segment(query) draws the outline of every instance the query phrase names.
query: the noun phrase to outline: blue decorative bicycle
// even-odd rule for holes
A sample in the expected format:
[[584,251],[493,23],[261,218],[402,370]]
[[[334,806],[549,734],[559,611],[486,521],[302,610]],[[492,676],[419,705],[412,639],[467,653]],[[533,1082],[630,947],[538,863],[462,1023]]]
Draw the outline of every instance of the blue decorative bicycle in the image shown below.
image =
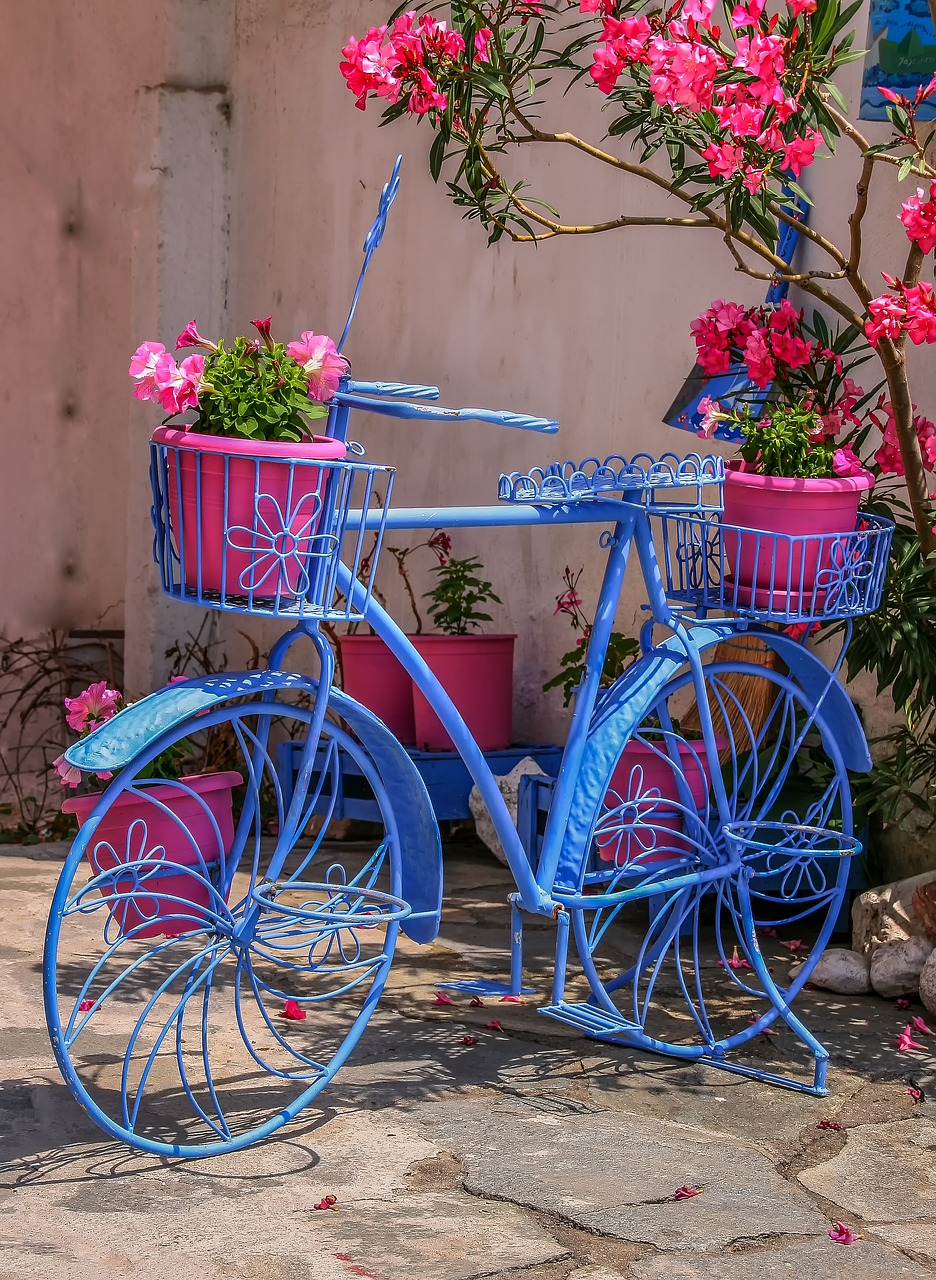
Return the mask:
[[[854,533],[782,540],[768,584],[745,581],[738,567],[750,539],[755,564],[773,535],[726,527],[720,520],[721,460],[711,456],[589,460],[500,477],[498,506],[408,509],[391,506],[392,470],[361,459],[282,463],[310,513],[301,530],[270,527],[272,506],[258,484],[253,529],[230,528],[228,545],[266,567],[206,586],[178,491],[182,464],[173,445],[151,445],[156,557],[167,594],[209,608],[282,618],[292,625],[271,652],[269,670],[192,679],[153,693],[68,750],[78,769],[115,774],[76,838],[53,898],[44,961],[45,1006],[54,1052],[72,1094],[108,1134],[157,1155],[207,1156],[244,1147],[277,1131],[323,1090],[353,1050],[382,992],[400,931],[424,944],[438,932],[442,895],[441,839],[425,787],[408,753],[376,716],[333,685],[335,661],[322,624],[363,619],[383,638],[436,711],[484,798],[514,877],[509,981],[450,984],[481,993],[522,992],[522,919],[529,912],[555,922],[556,954],[551,1002],[539,1011],[607,1042],[696,1061],[822,1095],[828,1054],[792,1009],[831,934],[856,852],[848,774],[872,765],[857,715],[838,677],[842,656],[828,667],[786,629],[839,620],[847,643],[850,619],[878,607],[891,534],[888,522],[863,514]],[[580,687],[542,838],[522,841],[484,756],[441,685],[370,591],[386,528],[599,525],[606,566]],[[347,381],[331,405],[328,434],[345,441],[352,411],[416,420],[475,420],[552,434],[555,422],[523,415],[435,407],[436,388]],[[635,547],[649,598],[640,657],[609,690],[599,686],[630,547]],[[380,813],[380,836],[337,853],[323,838],[349,760]],[[227,793],[190,778],[166,784],[148,776],[154,758],[185,739],[223,767]],[[745,1048],[779,1018],[804,1050],[812,1075],[788,1075],[745,1060]],[[761,957],[758,932],[793,923],[810,938],[795,979],[781,980]],[[317,679],[287,669],[288,652],[303,638],[319,657]],[[380,239],[398,179],[396,169],[365,247],[365,267]],[[651,901],[652,916],[635,951],[624,919]],[[286,778],[281,745],[304,743]]]

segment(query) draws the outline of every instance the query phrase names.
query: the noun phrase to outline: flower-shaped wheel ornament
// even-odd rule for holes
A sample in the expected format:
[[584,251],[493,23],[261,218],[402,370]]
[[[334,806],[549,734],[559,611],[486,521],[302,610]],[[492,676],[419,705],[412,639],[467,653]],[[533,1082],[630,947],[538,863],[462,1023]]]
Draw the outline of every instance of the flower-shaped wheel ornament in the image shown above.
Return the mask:
[[323,505],[320,493],[305,493],[286,513],[276,497],[265,493],[256,495],[254,528],[232,525],[226,532],[226,543],[236,551],[252,558],[238,576],[238,586],[247,593],[263,592],[271,595],[283,591],[296,595],[304,595],[310,590],[309,559],[329,557],[337,551],[338,540],[333,534],[316,533],[321,521]]
[[820,569],[816,576],[816,591],[824,594],[824,612],[829,615],[856,614],[864,611],[870,593],[875,571],[874,552],[869,536],[851,534],[834,541],[830,549],[828,566]]

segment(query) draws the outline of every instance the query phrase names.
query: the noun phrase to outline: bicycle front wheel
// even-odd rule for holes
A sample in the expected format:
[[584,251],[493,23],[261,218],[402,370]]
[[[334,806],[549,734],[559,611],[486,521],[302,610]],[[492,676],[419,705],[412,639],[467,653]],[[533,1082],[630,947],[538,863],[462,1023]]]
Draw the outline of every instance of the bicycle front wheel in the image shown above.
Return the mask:
[[[75,841],[54,895],[47,935],[44,970],[46,1011],[55,1056],[73,1095],[106,1132],[141,1150],[164,1155],[206,1156],[238,1149],[269,1135],[291,1119],[329,1083],[360,1037],[384,986],[407,903],[402,900],[398,835],[390,802],[367,752],[348,733],[326,720],[297,795],[289,746],[309,736],[310,708],[256,700],[195,717],[164,736],[116,778]],[[350,763],[372,795],[379,824],[369,841],[336,845],[323,839],[340,794],[339,771]],[[183,739],[223,765],[226,788],[205,789],[197,777],[169,784],[147,777],[150,757]],[[274,859],[286,861],[274,881],[267,873]]]

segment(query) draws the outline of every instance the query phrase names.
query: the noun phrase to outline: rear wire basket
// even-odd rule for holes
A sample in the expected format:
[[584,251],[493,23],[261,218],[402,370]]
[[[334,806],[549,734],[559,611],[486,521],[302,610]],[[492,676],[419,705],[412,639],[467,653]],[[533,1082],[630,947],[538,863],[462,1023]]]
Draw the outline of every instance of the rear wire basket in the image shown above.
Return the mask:
[[[167,595],[212,609],[249,614],[334,621],[360,621],[371,595],[393,480],[393,468],[363,462],[258,458],[151,443],[151,480],[153,496],[154,558],[159,567],[162,589]],[[341,561],[366,585],[366,597],[354,608],[336,586]],[[377,525],[365,531],[363,519],[348,531],[348,519],[351,509],[380,512]]]
[[861,512],[854,533],[794,536],[771,533],[724,524],[717,515],[706,518],[670,514],[662,517],[663,559],[668,598],[706,610],[725,610],[766,621],[789,623],[829,621],[873,613],[880,605],[894,524],[884,518]]

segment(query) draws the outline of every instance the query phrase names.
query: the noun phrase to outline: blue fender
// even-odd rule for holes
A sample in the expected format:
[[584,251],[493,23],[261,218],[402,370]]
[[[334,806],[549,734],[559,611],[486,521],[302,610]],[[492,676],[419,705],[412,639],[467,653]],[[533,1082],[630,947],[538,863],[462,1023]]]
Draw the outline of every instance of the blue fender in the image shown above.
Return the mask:
[[[330,689],[328,706],[351,727],[370,757],[392,801],[398,828],[401,858],[402,896],[412,906],[413,916],[400,922],[405,933],[417,943],[429,942],[436,937],[439,928],[442,894],[442,861],[439,831],[425,784],[408,754],[384,724],[372,713],[339,690]],[[261,695],[269,698],[282,690],[302,690],[317,696],[318,681],[295,673],[263,671],[205,677],[165,687],[129,707],[65,751],[67,762],[86,772],[116,771],[126,766],[155,739],[195,715],[206,712],[231,699]]]
[[[648,713],[663,688],[687,663],[685,650],[678,638],[674,635],[633,664],[603,698],[595,711],[584,748],[573,807],[564,833],[558,861],[557,884],[574,885],[581,867],[582,850],[589,847],[592,830],[622,745]],[[757,636],[773,649],[789,669],[790,675],[819,710],[815,723],[825,745],[833,738],[845,768],[866,773],[873,766],[859,717],[843,685],[822,661],[799,643],[775,630],[752,628],[744,634]],[[693,637],[701,653],[738,633],[733,624],[712,623],[693,627]]]

